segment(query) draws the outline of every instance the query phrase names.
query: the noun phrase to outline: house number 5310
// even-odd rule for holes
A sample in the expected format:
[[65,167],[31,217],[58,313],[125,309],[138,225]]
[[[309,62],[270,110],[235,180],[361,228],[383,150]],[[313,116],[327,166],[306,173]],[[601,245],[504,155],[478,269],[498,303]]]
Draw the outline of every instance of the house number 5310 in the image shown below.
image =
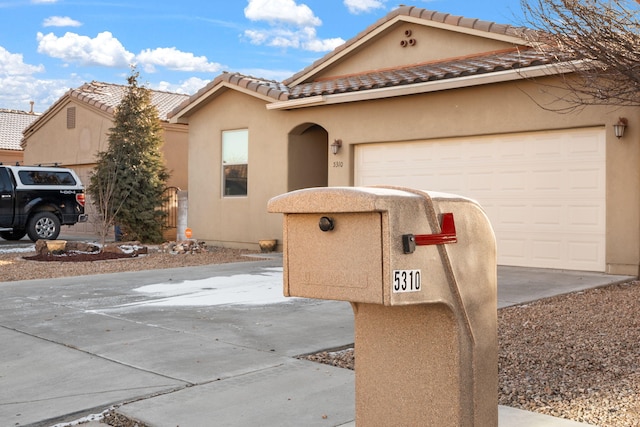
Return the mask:
[[343,161],[334,161],[333,163],[333,167],[336,168],[342,168],[343,166]]
[[421,290],[421,274],[420,270],[393,270],[393,293],[413,292],[417,292]]

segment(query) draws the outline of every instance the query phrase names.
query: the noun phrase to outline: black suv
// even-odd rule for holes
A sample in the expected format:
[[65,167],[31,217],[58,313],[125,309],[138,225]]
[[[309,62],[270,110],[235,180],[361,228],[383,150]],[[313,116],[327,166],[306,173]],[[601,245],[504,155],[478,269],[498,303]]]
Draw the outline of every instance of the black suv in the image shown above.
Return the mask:
[[27,234],[32,241],[40,239],[52,240],[57,238],[60,232],[61,225],[72,225],[78,222],[87,222],[87,216],[84,212],[85,199],[84,188],[78,177],[72,169],[57,167],[27,166],[12,166],[0,164],[0,237],[9,240],[19,240]]

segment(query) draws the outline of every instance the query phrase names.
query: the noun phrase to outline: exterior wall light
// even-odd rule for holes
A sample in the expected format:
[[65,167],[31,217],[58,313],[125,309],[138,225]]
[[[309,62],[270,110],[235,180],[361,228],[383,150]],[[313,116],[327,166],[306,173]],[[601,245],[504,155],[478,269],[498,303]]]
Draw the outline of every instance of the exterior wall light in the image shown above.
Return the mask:
[[628,125],[628,120],[625,118],[619,118],[618,122],[615,124],[613,126],[615,136],[619,139],[623,137],[625,132],[625,130]]
[[335,139],[333,143],[330,145],[332,154],[336,155],[339,151],[342,146],[342,140],[340,139]]

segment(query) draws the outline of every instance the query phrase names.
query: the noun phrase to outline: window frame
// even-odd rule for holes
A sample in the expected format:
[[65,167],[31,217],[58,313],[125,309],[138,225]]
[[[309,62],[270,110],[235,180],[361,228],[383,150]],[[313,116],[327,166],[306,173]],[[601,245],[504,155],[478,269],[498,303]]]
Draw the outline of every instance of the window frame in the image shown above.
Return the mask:
[[[221,193],[223,198],[237,198],[248,197],[248,177],[249,155],[249,132],[248,128],[240,128],[242,129],[224,130],[221,133],[221,142],[220,146],[221,154]],[[226,172],[234,167],[240,172],[240,182],[242,182],[242,175],[244,171],[244,193],[229,193],[228,177]],[[246,146],[240,148],[237,153],[225,152],[225,147],[230,143],[237,143],[240,142]],[[238,161],[231,161],[227,162],[225,157],[233,154],[245,156]],[[240,137],[242,140],[238,140]]]

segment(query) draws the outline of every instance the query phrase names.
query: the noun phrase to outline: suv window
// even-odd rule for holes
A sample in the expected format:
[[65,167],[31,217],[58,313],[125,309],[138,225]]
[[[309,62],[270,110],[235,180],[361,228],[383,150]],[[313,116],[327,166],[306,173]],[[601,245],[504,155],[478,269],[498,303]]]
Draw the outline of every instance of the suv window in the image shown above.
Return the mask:
[[12,186],[11,183],[10,178],[6,169],[7,168],[1,168],[0,166],[0,191],[5,192],[12,190]]
[[18,172],[21,182],[25,185],[67,185],[72,186],[76,185],[76,181],[70,173],[65,171],[43,171],[39,170],[31,171],[23,170]]

